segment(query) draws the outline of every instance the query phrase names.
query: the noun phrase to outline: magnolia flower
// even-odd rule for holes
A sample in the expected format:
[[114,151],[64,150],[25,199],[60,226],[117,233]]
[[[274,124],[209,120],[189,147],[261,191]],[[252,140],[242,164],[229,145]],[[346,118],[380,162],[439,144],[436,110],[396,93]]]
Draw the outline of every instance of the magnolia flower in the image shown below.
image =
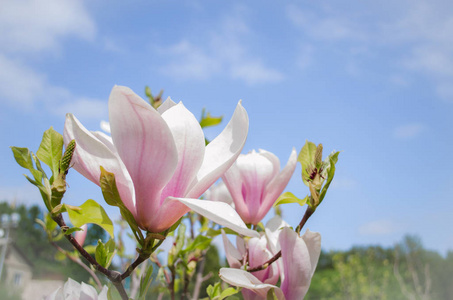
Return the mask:
[[108,299],[107,295],[108,289],[105,285],[99,295],[94,287],[86,284],[82,282],[81,284],[75,281],[68,277],[68,281],[64,285],[64,286],[59,288],[46,298],[46,300],[78,300],[82,299],[87,300],[106,300]]
[[77,146],[72,161],[74,169],[90,180],[99,185],[100,179],[100,166],[115,174],[116,182],[121,199],[133,215],[137,223],[142,229],[152,232],[161,232],[169,228],[190,209],[188,205],[193,204],[218,221],[220,217],[218,211],[212,215],[208,208],[224,206],[200,205],[194,199],[199,198],[235,161],[243,148],[248,130],[248,116],[240,101],[229,123],[219,136],[206,146],[203,132],[195,116],[186,109],[182,103],[177,104],[169,99],[156,110],[127,87],[115,86],[110,94],[109,103],[109,116],[111,137],[101,132],[90,132],[71,114],[67,114],[64,132],[64,140],[66,145],[74,138]]
[[[256,267],[261,265],[270,259],[273,255],[267,248],[267,241],[265,236],[258,237],[254,237],[248,240],[247,245],[241,237],[237,236],[236,245],[237,243],[237,248],[234,247],[222,230],[223,239],[227,261],[232,268],[242,268],[246,257],[249,267]],[[253,273],[253,276],[259,281],[266,284],[275,285],[279,278],[279,269],[278,264],[274,263],[264,270],[258,271]],[[249,300],[262,299],[253,290],[243,289],[242,293],[245,300]]]
[[85,224],[80,227],[83,230],[81,231],[76,231],[74,237],[76,241],[77,241],[79,245],[83,246],[87,233],[87,224]]
[[295,169],[297,160],[297,155],[295,149],[293,149],[287,164],[280,173],[280,160],[273,154],[264,150],[254,151],[245,155],[240,155],[235,163],[222,177],[233,198],[236,210],[243,220],[247,223],[256,225],[261,221],[270,209],[287,185]]
[[[248,241],[249,255],[260,257],[260,263],[256,263],[249,259],[249,266],[253,267],[261,265],[270,258],[267,250],[273,254],[281,250],[281,258],[264,270],[251,273],[241,269],[243,262],[243,258],[246,257],[243,252],[247,247],[239,241],[237,249],[224,236],[224,242],[227,259],[231,268],[222,268],[219,273],[220,277],[229,284],[244,288],[243,293],[244,299],[249,300],[254,300],[267,299],[267,294],[270,289],[273,289],[278,299],[295,300],[299,300],[303,298],[307,292],[319,258],[321,249],[321,239],[320,234],[307,230],[305,234],[301,237],[294,231],[278,218],[273,218],[266,226],[267,247],[263,244],[251,241],[261,241],[261,239],[253,238]],[[280,274],[281,285],[277,288],[278,274]],[[279,272],[275,273],[275,268],[279,268]],[[263,272],[268,271],[267,276]],[[274,234],[278,232],[278,237]],[[260,248],[260,252],[256,251]]]

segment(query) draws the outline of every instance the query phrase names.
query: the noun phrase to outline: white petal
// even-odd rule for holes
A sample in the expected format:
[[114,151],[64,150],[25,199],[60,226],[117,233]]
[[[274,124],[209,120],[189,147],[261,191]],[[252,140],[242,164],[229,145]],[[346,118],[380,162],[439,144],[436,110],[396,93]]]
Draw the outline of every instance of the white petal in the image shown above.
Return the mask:
[[164,112],[162,116],[170,129],[176,146],[178,158],[178,163],[175,172],[163,191],[162,198],[169,196],[178,197],[184,197],[189,186],[195,178],[203,161],[205,149],[205,143],[204,134],[199,123],[192,113],[186,109],[181,102]]
[[307,229],[305,233],[302,237],[305,242],[309,252],[312,270],[311,271],[311,275],[312,277],[314,273],[320,256],[321,250],[321,237],[320,233],[316,232],[313,232]]
[[240,234],[247,236],[255,237],[259,237],[258,232],[247,228],[247,227],[240,217],[232,207],[226,203],[213,201],[195,199],[183,198],[177,198],[169,197],[170,199],[174,199],[179,201],[194,211],[200,214],[214,222],[220,225],[224,226],[233,230]]
[[267,293],[271,288],[275,289],[276,294],[279,299],[285,299],[281,291],[277,286],[263,283],[250,273],[246,271],[240,269],[226,268],[221,268],[219,272],[220,278],[231,285],[246,288],[254,291],[262,297],[266,297]]
[[169,96],[165,101],[165,102],[160,105],[157,109],[158,112],[162,115],[165,111],[174,106],[177,105]]
[[249,123],[248,116],[246,111],[239,102],[230,121],[222,132],[212,141],[206,147],[203,163],[192,186],[192,188],[187,195],[188,198],[198,198],[219,178],[230,168],[241,152],[246,140],[248,131]]
[[226,235],[224,230],[223,229],[221,230],[222,234],[222,238],[224,246],[225,253],[229,266],[233,268],[239,268],[242,266],[241,262],[240,262],[243,258],[240,252],[234,246],[230,241]]
[[66,146],[71,140],[75,139],[76,145],[72,163],[75,169],[86,178],[99,185],[100,175],[100,165],[107,171],[115,174],[116,183],[122,199],[127,208],[135,215],[135,202],[134,187],[131,178],[122,161],[112,147],[100,140],[83,126],[73,114],[67,114],[64,129],[64,141]]

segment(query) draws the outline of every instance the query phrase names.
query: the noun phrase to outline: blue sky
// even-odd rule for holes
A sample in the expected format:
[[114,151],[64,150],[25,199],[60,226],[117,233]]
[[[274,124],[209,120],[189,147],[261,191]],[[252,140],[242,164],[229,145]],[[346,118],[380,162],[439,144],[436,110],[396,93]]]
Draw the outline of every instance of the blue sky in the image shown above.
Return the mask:
[[[73,112],[88,129],[98,130],[100,120],[107,120],[107,99],[113,85],[127,85],[143,96],[145,84],[155,92],[165,89],[164,95],[183,102],[198,117],[205,106],[213,115],[223,115],[228,120],[240,98],[250,117],[250,132],[244,151],[261,148],[273,152],[285,163],[293,146],[299,151],[307,139],[316,143],[323,143],[325,151],[341,150],[336,176],[325,201],[307,225],[311,230],[322,232],[324,249],[346,249],[353,245],[381,244],[389,247],[407,233],[420,235],[426,247],[444,253],[453,247],[452,226],[453,163],[449,156],[453,151],[452,135],[453,89],[453,3],[449,1],[284,1],[116,1],[4,0],[0,12],[0,165],[0,199],[28,204],[39,203],[39,195],[20,174],[24,171],[14,163],[9,146],[24,146],[36,151],[43,131],[52,126],[62,133],[65,113]],[[103,201],[98,187],[73,172],[69,178],[70,189],[66,199],[68,203],[79,204],[89,198]],[[301,182],[299,166],[287,189],[303,198],[309,191]],[[304,208],[290,205],[284,208],[284,216],[290,224],[297,225]],[[208,130],[207,135],[213,139],[221,127]]]

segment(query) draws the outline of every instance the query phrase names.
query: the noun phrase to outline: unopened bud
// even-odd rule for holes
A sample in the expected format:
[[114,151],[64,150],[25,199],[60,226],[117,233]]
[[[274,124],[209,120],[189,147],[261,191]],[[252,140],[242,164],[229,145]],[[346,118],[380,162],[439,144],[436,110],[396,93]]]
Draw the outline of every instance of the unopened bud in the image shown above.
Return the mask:
[[76,145],[76,144],[75,140],[71,140],[67,146],[62,158],[60,162],[60,173],[62,173],[66,174],[70,166],[70,163],[72,159]]
[[320,168],[322,165],[322,155],[323,147],[321,143],[317,146],[314,159],[315,166],[316,168]]

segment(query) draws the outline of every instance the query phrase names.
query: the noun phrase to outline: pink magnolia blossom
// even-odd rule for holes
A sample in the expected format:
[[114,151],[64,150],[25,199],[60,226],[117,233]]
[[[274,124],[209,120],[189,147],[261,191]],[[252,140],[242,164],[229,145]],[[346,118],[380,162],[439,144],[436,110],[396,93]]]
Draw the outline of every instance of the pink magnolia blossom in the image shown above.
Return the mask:
[[247,223],[256,225],[263,219],[287,185],[295,169],[297,161],[297,155],[294,148],[286,165],[280,172],[280,161],[275,155],[265,150],[253,151],[245,155],[240,155],[237,160],[230,169],[226,172],[222,178],[231,194],[232,195],[236,210],[243,220]]
[[80,227],[83,230],[81,231],[76,231],[74,237],[76,241],[77,241],[79,245],[83,246],[84,243],[86,238],[87,232],[87,224],[85,224]]
[[[273,289],[278,299],[283,300],[302,300],[307,292],[319,258],[321,249],[321,237],[319,233],[308,231],[301,237],[289,227],[284,227],[279,230],[278,241],[278,247],[282,251],[281,258],[262,271],[251,273],[239,268],[241,264],[239,258],[242,257],[240,251],[232,246],[231,242],[224,240],[227,258],[231,268],[222,268],[219,273],[220,277],[229,284],[245,288],[244,299],[249,300],[266,300],[269,289]],[[280,287],[276,286],[278,278],[267,279],[259,273],[278,265],[278,261],[281,261],[279,274],[281,283]],[[269,244],[275,236],[266,234]],[[233,249],[237,251],[230,251]]]
[[[222,230],[223,239],[227,261],[232,268],[242,268],[246,257],[249,267],[256,267],[261,265],[270,259],[273,255],[267,248],[267,241],[265,236],[249,238],[246,245],[245,240],[238,236],[236,242],[237,248],[234,247]],[[278,264],[274,263],[264,270],[258,271],[253,273],[254,277],[261,282],[266,284],[275,285],[279,278],[279,269]],[[252,290],[247,289],[243,289],[242,293],[245,300],[257,300],[262,299],[261,295]]]
[[140,227],[151,232],[161,232],[170,227],[189,210],[188,204],[196,203],[188,198],[199,198],[235,161],[243,148],[248,130],[248,115],[239,102],[230,121],[219,136],[206,146],[203,132],[195,116],[186,109],[182,103],[177,104],[169,99],[156,110],[127,87],[115,86],[110,94],[109,103],[109,114],[111,137],[101,132],[89,132],[71,113],[66,116],[64,135],[65,145],[74,138],[77,146],[72,162],[76,170],[90,180],[99,185],[100,177],[100,166],[115,174],[116,182],[122,201],[131,212]]

